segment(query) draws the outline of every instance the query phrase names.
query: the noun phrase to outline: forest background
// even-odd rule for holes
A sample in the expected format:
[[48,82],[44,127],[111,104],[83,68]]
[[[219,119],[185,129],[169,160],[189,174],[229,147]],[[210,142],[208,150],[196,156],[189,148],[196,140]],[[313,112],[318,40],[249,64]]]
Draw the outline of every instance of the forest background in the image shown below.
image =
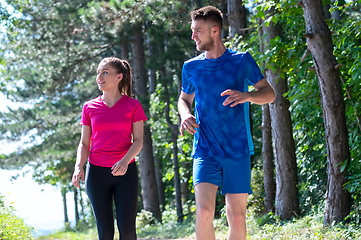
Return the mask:
[[[149,118],[145,125],[144,146],[138,158],[140,178],[139,216],[151,223],[164,221],[164,210],[173,209],[178,222],[193,218],[195,208],[192,184],[192,161],[191,157],[192,135],[180,136],[178,128],[177,100],[180,91],[182,63],[198,54],[191,38],[189,11],[210,4],[225,12],[225,26],[223,34],[227,47],[237,50],[250,52],[261,67],[267,79],[275,89],[277,97],[274,103],[261,106],[252,105],[251,110],[254,139],[256,152],[252,159],[252,182],[254,193],[250,198],[249,207],[255,215],[262,219],[273,214],[284,221],[304,216],[317,209],[323,211],[325,224],[344,222],[359,223],[361,192],[361,112],[360,13],[361,1],[301,0],[248,1],[234,0],[205,1],[199,0],[190,1],[116,0],[107,1],[63,0],[59,1],[41,0],[23,1],[7,0],[18,14],[12,15],[4,7],[0,8],[1,20],[7,31],[2,35],[0,55],[1,71],[0,84],[1,92],[21,107],[0,113],[1,139],[26,142],[25,146],[10,154],[0,156],[0,168],[5,169],[20,169],[26,165],[34,169],[33,177],[38,183],[58,186],[63,196],[65,226],[68,221],[66,192],[73,192],[77,229],[94,224],[88,201],[82,197],[84,189],[77,190],[70,183],[76,156],[76,148],[80,138],[79,120],[83,103],[101,94],[96,88],[95,79],[96,66],[103,57],[114,56],[128,59],[134,70],[134,96],[140,100]],[[216,218],[224,217],[223,197],[219,194]]]

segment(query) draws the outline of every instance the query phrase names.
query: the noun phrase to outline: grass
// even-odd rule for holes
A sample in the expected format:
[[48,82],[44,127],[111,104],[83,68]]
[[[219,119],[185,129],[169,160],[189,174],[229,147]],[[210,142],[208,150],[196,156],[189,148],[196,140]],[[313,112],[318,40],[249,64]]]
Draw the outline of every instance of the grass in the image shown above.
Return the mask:
[[361,239],[361,227],[353,224],[342,224],[342,223],[332,226],[323,224],[323,214],[315,214],[313,215],[309,215],[302,218],[289,221],[284,221],[278,220],[276,217],[270,216],[270,223],[260,224],[260,220],[250,216],[248,222],[248,229],[249,239],[271,239],[275,240],[282,239],[286,240],[289,239],[295,240],[293,239],[336,240],[357,239]]
[[[301,218],[288,221],[283,221],[271,214],[257,217],[250,212],[247,218],[248,235],[247,239],[252,240],[270,240],[292,240],[302,239],[327,240],[336,240],[361,239],[361,227],[355,224],[337,224],[332,226],[323,224],[323,212],[319,211],[308,215]],[[194,221],[193,217],[184,220],[183,223],[178,223],[176,219],[176,213],[169,209],[163,213],[163,224],[152,224],[153,220],[149,212],[142,212],[138,215],[137,222],[137,228],[138,238],[147,239],[195,239],[194,226]],[[32,236],[33,228],[25,225],[23,220],[16,217],[10,209],[7,209],[0,205],[0,240],[11,240],[15,239],[20,240],[35,240]],[[38,237],[37,240],[97,240],[97,234],[95,229],[90,229],[80,232],[67,229],[46,236]],[[227,225],[224,215],[219,219],[215,219],[214,224],[217,240],[225,240],[227,237]],[[194,216],[194,214],[189,215]]]
[[[333,226],[323,225],[323,214],[319,213],[288,221],[282,221],[272,215],[267,215],[259,218],[249,215],[247,220],[248,232],[247,240],[295,240],[299,239],[316,240],[336,240],[361,239],[361,227],[353,224],[338,224]],[[194,230],[194,222],[191,218],[180,224],[173,220],[163,224],[147,224],[143,226],[138,226],[138,238],[147,239],[175,239],[179,238],[186,239],[195,239]],[[96,240],[96,232],[93,230],[84,233],[74,232],[60,232],[44,237],[37,239],[72,240]],[[217,240],[225,240],[227,236],[227,227],[224,218],[214,220],[214,224],[216,232]]]
[[[247,218],[248,235],[247,239],[254,240],[282,240],[306,239],[329,240],[336,240],[361,239],[361,227],[355,224],[342,224],[342,223],[332,226],[323,224],[323,212],[319,211],[301,218],[288,221],[283,221],[271,214],[259,217],[255,217],[251,212]],[[186,238],[195,239],[194,230],[194,219],[188,219],[181,224],[176,223],[178,222],[168,220],[166,224],[160,225],[146,225],[138,229],[138,236],[144,238],[163,238],[167,239]],[[222,218],[214,220],[214,224],[216,235],[218,240],[223,240],[227,239],[227,225],[224,215]]]
[[49,235],[38,237],[37,240],[96,240],[98,239],[97,236],[96,230],[91,229],[86,231],[81,232],[77,232],[68,230],[61,230]]

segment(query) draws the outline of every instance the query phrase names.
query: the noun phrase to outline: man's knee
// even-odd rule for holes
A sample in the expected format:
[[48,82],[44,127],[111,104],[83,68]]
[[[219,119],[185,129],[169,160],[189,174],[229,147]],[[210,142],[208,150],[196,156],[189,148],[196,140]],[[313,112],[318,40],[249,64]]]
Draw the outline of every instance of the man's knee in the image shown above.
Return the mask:
[[214,215],[214,209],[211,209],[208,207],[200,205],[200,206],[197,207],[196,212],[197,218],[208,219],[213,219]]
[[239,224],[245,223],[246,217],[246,212],[241,211],[236,213],[234,212],[227,212],[227,218],[230,224],[232,224],[233,223],[238,225]]

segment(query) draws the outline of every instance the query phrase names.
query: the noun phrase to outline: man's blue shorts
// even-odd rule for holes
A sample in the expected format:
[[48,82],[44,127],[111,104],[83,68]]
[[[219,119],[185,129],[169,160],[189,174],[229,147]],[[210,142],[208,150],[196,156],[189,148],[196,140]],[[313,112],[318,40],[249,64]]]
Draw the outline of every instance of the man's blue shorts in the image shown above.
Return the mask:
[[221,194],[225,194],[252,193],[251,186],[251,171],[250,156],[246,156],[237,158],[205,157],[195,156],[193,160],[193,182],[194,186],[199,183],[205,182],[213,184],[219,187]]

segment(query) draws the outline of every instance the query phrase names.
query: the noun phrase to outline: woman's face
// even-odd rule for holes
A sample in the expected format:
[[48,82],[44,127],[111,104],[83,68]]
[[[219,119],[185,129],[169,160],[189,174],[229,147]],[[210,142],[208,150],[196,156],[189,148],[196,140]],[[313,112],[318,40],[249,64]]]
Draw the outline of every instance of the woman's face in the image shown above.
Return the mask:
[[104,91],[108,91],[118,87],[119,82],[122,80],[123,75],[116,72],[118,71],[108,63],[102,62],[100,62],[97,69],[96,81],[98,86],[99,90]]

